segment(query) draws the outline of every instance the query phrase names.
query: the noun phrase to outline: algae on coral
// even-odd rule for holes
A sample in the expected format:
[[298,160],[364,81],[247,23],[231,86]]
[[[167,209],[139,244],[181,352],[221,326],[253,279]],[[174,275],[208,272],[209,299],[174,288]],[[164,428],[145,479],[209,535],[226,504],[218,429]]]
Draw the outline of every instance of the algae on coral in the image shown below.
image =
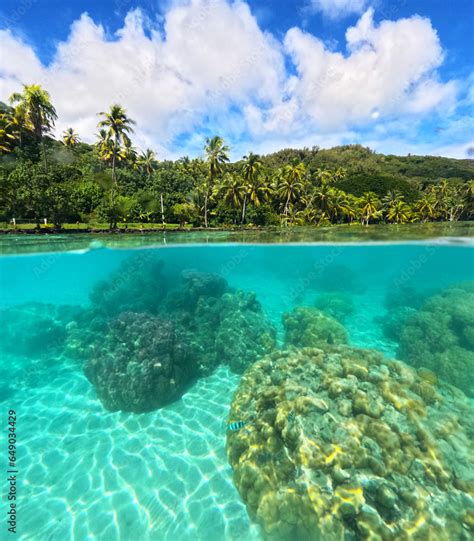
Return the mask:
[[[253,419],[245,431],[227,432],[227,456],[234,472],[234,481],[252,517],[261,524],[266,538],[273,540],[338,541],[342,539],[435,539],[441,541],[468,540],[472,526],[474,474],[473,451],[474,412],[471,404],[459,391],[445,384],[435,387],[402,362],[385,360],[378,352],[342,346],[327,346],[323,349],[309,348],[274,352],[253,365],[245,373],[233,398],[229,419]],[[266,454],[272,455],[268,461],[260,458]]]

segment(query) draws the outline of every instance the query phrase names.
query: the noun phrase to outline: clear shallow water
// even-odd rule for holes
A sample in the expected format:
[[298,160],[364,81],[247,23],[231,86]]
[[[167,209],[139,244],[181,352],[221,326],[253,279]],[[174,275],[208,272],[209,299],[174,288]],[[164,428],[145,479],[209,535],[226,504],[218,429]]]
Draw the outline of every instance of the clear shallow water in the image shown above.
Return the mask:
[[[33,312],[8,312],[10,343],[5,333],[0,374],[2,407],[16,409],[20,419],[18,466],[21,473],[19,539],[64,540],[114,540],[261,539],[258,526],[251,521],[233,481],[225,450],[227,414],[240,377],[225,364],[216,366],[190,381],[180,398],[150,412],[138,413],[107,411],[82,369],[87,359],[73,354],[73,349],[43,345],[41,333],[33,348],[20,342],[18,336],[36,333],[35,318],[47,308],[38,304]],[[398,341],[384,333],[382,322],[387,319],[387,295],[408,290],[427,298],[458,283],[473,282],[474,250],[468,245],[418,243],[414,244],[343,245],[220,245],[114,250],[101,248],[79,253],[60,252],[31,255],[10,255],[0,259],[1,308],[7,310],[30,303],[89,306],[91,293],[101,280],[111,281],[123,262],[134,261],[133,273],[118,270],[125,276],[123,295],[156,258],[163,262],[161,278],[168,288],[176,287],[183,272],[214,273],[225,279],[230,288],[254,293],[271,325],[275,327],[279,347],[284,339],[283,314],[298,306],[312,307],[323,294],[344,295],[343,301],[354,309],[343,321],[351,345],[376,349],[392,357],[397,353]]]
[[87,250],[91,242],[112,248],[137,248],[157,246],[228,243],[259,244],[313,243],[370,242],[390,242],[417,241],[431,239],[441,239],[447,242],[470,242],[474,237],[474,222],[470,222],[435,222],[424,224],[408,224],[396,225],[378,224],[367,227],[358,224],[318,227],[267,228],[260,230],[252,230],[218,231],[214,230],[150,232],[145,233],[95,234],[74,233],[62,234],[19,234],[13,233],[0,235],[0,253],[10,254],[48,252],[61,252],[73,250]]

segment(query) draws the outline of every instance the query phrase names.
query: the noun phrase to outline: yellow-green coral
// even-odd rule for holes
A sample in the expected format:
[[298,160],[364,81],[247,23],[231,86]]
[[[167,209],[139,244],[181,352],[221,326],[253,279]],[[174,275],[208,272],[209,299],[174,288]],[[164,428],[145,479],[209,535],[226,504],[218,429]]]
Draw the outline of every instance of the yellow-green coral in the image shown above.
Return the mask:
[[474,396],[474,282],[465,282],[450,287],[427,299],[420,309],[408,316],[400,327],[399,338],[399,357],[418,368],[426,368],[436,373],[442,379],[460,388],[469,396]]
[[463,395],[445,384],[434,385],[430,378],[397,361],[387,361],[378,353],[340,345],[273,352],[245,371],[232,403],[230,419],[253,419],[246,430],[229,432],[227,436],[228,459],[234,471],[234,479],[252,517],[260,523],[266,538],[274,540],[315,540],[333,541],[346,539],[399,540],[465,540],[473,521],[474,495],[471,491],[474,480],[473,445],[468,436],[474,432],[474,418],[472,406]]
[[347,334],[343,325],[330,316],[315,308],[305,307],[298,307],[289,313],[284,314],[283,320],[285,331],[285,344],[297,347],[308,347],[321,346],[327,344],[342,344],[347,343]]

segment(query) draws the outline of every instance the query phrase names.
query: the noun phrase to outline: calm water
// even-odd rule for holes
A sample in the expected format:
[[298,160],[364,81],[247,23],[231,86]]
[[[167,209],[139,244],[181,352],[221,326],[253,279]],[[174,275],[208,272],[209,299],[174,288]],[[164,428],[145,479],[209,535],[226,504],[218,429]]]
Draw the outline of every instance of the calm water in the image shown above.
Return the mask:
[[[457,387],[464,409],[474,394],[471,368],[474,368],[474,249],[470,243],[418,243],[396,244],[345,244],[271,245],[229,244],[129,249],[96,248],[88,250],[4,256],[0,261],[2,345],[0,372],[0,401],[3,412],[13,408],[18,414],[18,539],[29,540],[247,540],[273,538],[258,525],[263,521],[249,516],[226,455],[226,431],[232,398],[244,370],[264,354],[286,346],[333,347],[345,331],[350,346],[376,349],[389,358],[400,358],[417,370],[430,369],[443,397],[445,381]],[[473,527],[472,470],[466,467],[450,475],[448,491],[458,492],[453,504],[464,523],[450,538],[469,540]],[[285,335],[284,315],[305,306],[307,318],[323,313],[325,319],[310,327],[304,317],[296,320],[298,340]],[[356,522],[340,517],[348,539],[366,538]],[[419,539],[446,539],[428,519]],[[469,459],[471,441],[463,439],[456,445],[460,463]],[[468,427],[461,418],[462,431],[472,438],[472,424]],[[463,478],[462,490],[451,486],[456,476]],[[162,371],[159,385],[150,370]],[[444,449],[444,460],[450,462],[449,450]],[[373,505],[365,492],[365,505]]]

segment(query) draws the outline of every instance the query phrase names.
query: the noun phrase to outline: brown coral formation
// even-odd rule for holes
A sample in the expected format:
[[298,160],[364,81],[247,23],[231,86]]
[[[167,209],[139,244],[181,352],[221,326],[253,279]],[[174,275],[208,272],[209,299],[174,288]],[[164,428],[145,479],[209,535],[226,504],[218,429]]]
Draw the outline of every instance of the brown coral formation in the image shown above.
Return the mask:
[[265,538],[275,540],[412,540],[467,541],[473,534],[474,492],[473,444],[474,420],[472,405],[464,395],[452,387],[438,383],[430,372],[419,373],[399,361],[389,361],[377,352],[340,345],[273,352],[245,371],[232,403],[229,421],[248,421],[243,428],[227,433],[227,450],[236,485],[250,513],[261,524]]

